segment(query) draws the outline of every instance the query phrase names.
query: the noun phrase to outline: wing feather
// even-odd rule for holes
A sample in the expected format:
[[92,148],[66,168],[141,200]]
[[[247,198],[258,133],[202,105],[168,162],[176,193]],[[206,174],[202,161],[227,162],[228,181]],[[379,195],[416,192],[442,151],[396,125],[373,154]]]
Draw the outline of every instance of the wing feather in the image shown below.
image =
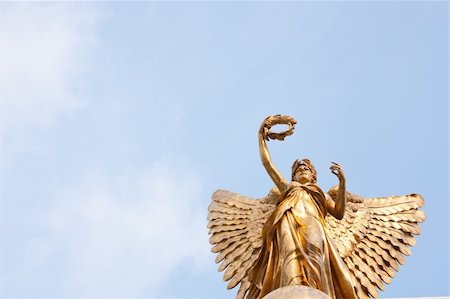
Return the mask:
[[[207,227],[209,229],[215,226],[229,225],[230,221],[231,220],[223,219],[214,219],[210,221],[209,220]],[[233,223],[237,224],[235,225],[241,224],[245,224],[248,222],[244,219],[235,219],[237,220],[233,220]]]
[[426,217],[424,212],[420,210],[409,210],[407,211],[403,211],[396,214],[380,215],[382,214],[373,214],[373,218],[378,219],[384,221],[402,221],[415,223],[424,221]]
[[[361,247],[363,246],[360,242],[357,246],[359,250],[355,250],[354,253],[359,256],[360,259],[365,263],[371,267],[371,268],[384,283],[390,283],[391,279],[388,273],[385,272],[385,271],[371,255],[366,253],[366,251]],[[380,285],[382,285],[378,287],[383,290],[384,287],[380,280]]]
[[356,250],[351,253],[351,254],[353,261],[355,264],[366,276],[370,280],[371,284],[375,284],[379,289],[383,290],[384,288],[382,281],[380,277],[377,273],[377,272],[372,269],[365,261],[364,262],[360,256],[361,251]]
[[375,215],[374,216],[371,221],[382,227],[391,228],[404,231],[405,232],[415,235],[419,235],[421,232],[420,228],[418,224],[414,222],[403,221],[403,220],[396,221],[392,218]]
[[236,261],[236,263],[232,265],[234,269],[233,271],[230,270],[230,274],[232,272],[230,276],[228,280],[232,279],[233,278],[229,283],[227,287],[229,289],[234,288],[242,279],[244,275],[248,271],[245,271],[245,267],[249,267],[251,266],[249,262],[251,261],[252,253],[253,252],[248,252],[244,254],[240,260]]
[[376,298],[377,294],[378,296],[378,292],[376,289],[369,280],[368,278],[364,273],[360,271],[358,267],[354,261],[352,256],[347,256],[349,257],[345,260],[349,266],[349,267],[355,276],[359,281],[363,289],[365,289],[364,291],[368,296],[369,294],[372,296]]
[[220,243],[214,245],[211,250],[213,253],[217,253],[223,250],[229,246],[233,243],[240,241],[244,242],[247,240],[241,236],[243,235],[239,235],[229,239],[224,240]]
[[241,284],[237,294],[236,299],[244,299],[245,296],[248,291],[248,290],[250,286],[250,282],[245,278],[241,280]]
[[215,262],[218,263],[220,262],[230,254],[234,254],[235,250],[236,252],[238,248],[239,247],[243,245],[247,242],[246,239],[243,238],[229,245],[229,246],[220,251],[216,258]]
[[248,250],[251,246],[249,244],[245,249],[241,249],[240,255],[236,255],[236,257],[230,265],[225,271],[223,279],[226,281],[230,280],[241,265],[251,257],[252,252]]
[[[378,298],[378,289],[383,290],[385,283],[389,284],[399,269],[399,264],[404,264],[405,260],[404,256],[411,254],[410,246],[414,246],[416,242],[415,235],[421,234],[419,224],[425,220],[425,214],[421,209],[424,205],[424,200],[420,195],[414,194],[406,195],[363,199],[359,196],[347,192],[348,201],[344,218],[340,221],[333,219],[331,215],[326,217],[326,227],[330,235],[334,240],[337,249],[352,274],[356,293],[359,298]],[[336,188],[328,193],[333,199],[336,195]]]
[[211,244],[215,244],[223,241],[230,238],[242,235],[244,235],[248,232],[245,230],[238,230],[236,231],[231,231],[219,232],[212,235],[209,240]]
[[237,230],[246,230],[247,226],[246,224],[240,223],[242,224],[235,223],[230,225],[228,224],[227,224],[219,226],[214,226],[210,228],[210,233],[212,234],[222,232],[229,232]]
[[211,235],[209,241],[213,246],[211,251],[218,254],[216,258],[216,263],[221,263],[219,267],[219,271],[224,271],[224,281],[229,281],[227,288],[233,288],[240,284],[239,290],[237,293],[237,298],[243,299],[247,293],[250,283],[248,280],[248,274],[259,255],[262,243],[262,228],[268,217],[273,211],[278,200],[278,193],[273,190],[266,197],[261,200],[256,200],[231,192],[224,190],[217,190],[212,196],[212,201],[208,209],[208,228]]
[[[391,259],[392,258],[388,255],[387,254],[384,258],[379,254],[374,249],[369,247],[363,242],[362,242],[357,245],[361,248],[362,252],[363,251],[374,260],[383,271],[392,278],[395,277],[395,272],[385,260],[385,258],[387,258]],[[390,283],[390,280],[389,282],[385,281],[386,283]],[[398,269],[398,264],[397,267]]]
[[400,251],[399,251],[392,245],[375,235],[374,236],[374,232],[372,232],[366,235],[366,236],[368,240],[378,245],[384,250],[389,253],[389,255],[397,260],[400,264],[404,264],[405,260],[403,256]]
[[[360,282],[354,274],[352,276],[352,281],[358,298],[363,299],[370,299],[370,298],[363,289]],[[349,268],[351,273],[354,273],[354,269],[350,267],[351,261],[346,261],[346,263]],[[350,260],[350,258],[347,258],[347,260]]]
[[[381,233],[385,233],[392,237],[399,242],[406,244],[410,246],[414,246],[415,244],[415,239],[409,232],[402,230],[401,231],[401,226],[397,226],[395,222],[385,222],[374,219],[371,219],[371,223],[375,224],[373,227],[375,230]],[[394,227],[398,227],[399,228],[394,228]]]
[[233,288],[241,281],[245,278],[247,274],[249,269],[253,264],[256,260],[259,254],[259,251],[257,254],[253,253],[251,254],[250,258],[243,262],[240,267],[236,270],[235,274],[229,283],[227,287],[229,289]]
[[218,212],[233,215],[247,215],[251,214],[251,209],[245,209],[224,204],[220,203],[214,203],[210,205],[209,210],[211,212]]
[[395,258],[386,250],[382,248],[379,244],[368,239],[363,239],[362,242],[363,243],[374,250],[378,255],[378,256],[382,257],[385,262],[386,263],[392,268],[396,271],[399,271],[399,264]]
[[[421,208],[424,206],[424,200],[420,195],[416,194],[410,194],[408,195],[396,196],[384,197],[370,198],[364,199],[365,204],[369,207],[373,209],[373,213],[377,214],[380,212],[384,215],[389,214],[397,214],[398,212]],[[383,211],[377,211],[376,209],[381,209],[382,207]]]
[[[231,254],[227,255],[224,259],[222,263],[219,267],[219,272],[221,272],[225,270],[234,260],[239,259],[242,253],[242,249],[248,249],[248,244],[245,244],[245,243],[241,245]],[[229,279],[225,279],[225,276],[224,279],[226,281]]]
[[218,219],[235,220],[240,220],[240,221],[248,219],[248,215],[235,214],[231,214],[216,212],[209,212],[208,215],[208,221],[210,221],[214,219]]

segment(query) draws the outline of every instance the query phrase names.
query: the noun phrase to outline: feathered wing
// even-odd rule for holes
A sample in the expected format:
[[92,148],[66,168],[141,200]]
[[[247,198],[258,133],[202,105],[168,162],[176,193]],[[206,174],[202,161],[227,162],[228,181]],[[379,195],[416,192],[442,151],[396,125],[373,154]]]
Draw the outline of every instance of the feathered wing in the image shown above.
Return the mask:
[[[350,270],[357,295],[360,299],[367,298],[378,298],[378,289],[383,290],[385,283],[389,284],[401,265],[405,261],[404,256],[412,254],[409,247],[415,245],[415,235],[421,234],[418,223],[425,221],[425,213],[419,209],[425,205],[421,195],[414,194],[399,196],[372,198],[363,199],[355,194],[347,193],[348,200],[345,215],[342,220],[337,220],[329,214],[326,218],[326,228],[334,243],[340,255]],[[335,192],[332,188],[328,193],[335,198]]]
[[229,289],[233,288],[240,283],[240,287],[237,295],[237,299],[244,298],[250,285],[248,278],[248,273],[257,259],[261,250],[262,242],[262,227],[275,208],[279,195],[278,191],[275,187],[264,199],[257,200],[228,191],[224,190],[217,190],[212,196],[212,201],[208,209],[208,226],[211,236],[209,241],[213,245],[212,252],[217,253],[216,263],[221,263],[218,271],[224,271],[224,281],[230,281],[227,287]]

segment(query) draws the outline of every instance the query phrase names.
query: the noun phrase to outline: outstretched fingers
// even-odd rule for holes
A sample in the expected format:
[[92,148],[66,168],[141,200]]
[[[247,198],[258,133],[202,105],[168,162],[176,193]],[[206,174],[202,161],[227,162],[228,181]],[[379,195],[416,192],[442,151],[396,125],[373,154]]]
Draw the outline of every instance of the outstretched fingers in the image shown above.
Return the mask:
[[330,162],[333,164],[330,167],[331,172],[337,176],[339,177],[343,176],[343,172],[342,168],[339,164],[335,162]]

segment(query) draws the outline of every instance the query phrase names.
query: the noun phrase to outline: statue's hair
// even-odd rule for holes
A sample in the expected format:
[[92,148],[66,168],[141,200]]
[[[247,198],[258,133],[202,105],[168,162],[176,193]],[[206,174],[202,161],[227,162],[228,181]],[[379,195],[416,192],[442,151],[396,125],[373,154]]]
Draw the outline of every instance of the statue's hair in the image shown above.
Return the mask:
[[313,176],[313,180],[316,181],[317,181],[317,172],[314,166],[309,159],[303,159],[299,161],[298,159],[293,163],[292,168],[292,180],[294,179],[295,175],[298,171],[298,170],[301,165],[305,165],[311,172]]

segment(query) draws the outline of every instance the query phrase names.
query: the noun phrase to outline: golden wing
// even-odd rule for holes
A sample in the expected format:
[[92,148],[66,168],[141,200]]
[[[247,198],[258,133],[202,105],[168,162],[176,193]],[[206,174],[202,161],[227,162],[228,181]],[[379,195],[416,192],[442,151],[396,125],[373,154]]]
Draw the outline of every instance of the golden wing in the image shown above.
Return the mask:
[[267,219],[276,207],[279,195],[278,191],[275,187],[266,197],[260,200],[253,199],[225,190],[217,190],[212,196],[212,201],[208,209],[208,226],[211,236],[209,241],[213,245],[212,252],[217,253],[216,263],[222,262],[218,271],[224,271],[224,281],[230,281],[227,287],[229,289],[233,288],[240,283],[240,287],[236,298],[243,299],[250,285],[248,278],[248,272],[252,267],[258,257],[261,250],[262,242],[262,228]]
[[[424,212],[418,209],[424,206],[424,202],[421,196],[416,194],[397,196],[364,199],[351,193],[347,193],[348,199],[345,216],[342,220],[337,220],[329,214],[326,218],[326,228],[328,233],[333,239],[338,252],[350,270],[357,295],[360,299],[367,298],[378,298],[378,289],[384,290],[384,283],[389,284],[399,269],[399,265],[405,262],[404,256],[412,254],[409,247],[415,245],[415,236],[420,234],[419,223],[424,221],[426,217]],[[328,193],[333,197],[335,193],[333,187]]]

